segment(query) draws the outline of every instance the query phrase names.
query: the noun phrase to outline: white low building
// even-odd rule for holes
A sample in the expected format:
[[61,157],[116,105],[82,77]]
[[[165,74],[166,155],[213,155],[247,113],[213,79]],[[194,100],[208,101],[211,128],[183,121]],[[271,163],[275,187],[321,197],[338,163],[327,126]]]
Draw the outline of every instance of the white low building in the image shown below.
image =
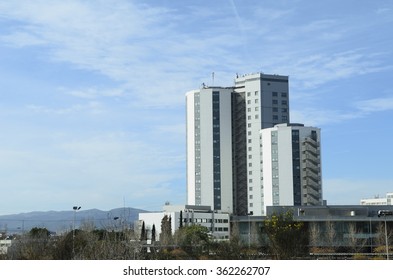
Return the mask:
[[2,240],[0,240],[0,255],[5,254],[7,254],[8,250],[8,249],[11,245],[12,244],[12,240],[6,239]]
[[379,196],[372,198],[365,199],[361,199],[360,204],[363,205],[393,205],[393,193],[387,193],[386,196],[387,197],[381,198]]
[[145,227],[148,233],[148,239],[151,239],[151,232],[154,224],[156,232],[156,239],[158,242],[161,231],[161,224],[162,220],[166,215],[171,222],[172,234],[179,228],[182,220],[182,226],[194,225],[195,224],[203,226],[207,228],[215,240],[228,240],[230,233],[230,218],[229,213],[225,213],[216,211],[212,211],[210,206],[205,206],[183,205],[179,206],[171,205],[165,205],[162,212],[139,213],[140,224],[139,222],[140,227],[144,221]]

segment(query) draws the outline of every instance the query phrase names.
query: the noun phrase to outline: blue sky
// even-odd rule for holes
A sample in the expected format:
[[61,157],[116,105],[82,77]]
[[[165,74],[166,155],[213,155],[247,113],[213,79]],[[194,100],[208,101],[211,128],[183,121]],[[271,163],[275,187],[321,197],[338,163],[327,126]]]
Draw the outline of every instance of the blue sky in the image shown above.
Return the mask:
[[331,204],[358,204],[360,200],[393,191],[393,1],[280,1],[240,0],[194,1],[167,0],[149,1],[115,0],[95,1],[1,0],[0,5],[0,188],[1,193],[0,214],[53,210],[71,210],[73,205],[80,205],[83,209],[96,208],[105,210],[125,206],[159,211],[166,200],[174,204],[186,203],[185,165],[185,91],[197,88],[203,83],[211,85],[214,71],[214,85],[232,86],[235,75],[257,72],[290,76],[290,120],[322,128],[322,162],[324,197]]

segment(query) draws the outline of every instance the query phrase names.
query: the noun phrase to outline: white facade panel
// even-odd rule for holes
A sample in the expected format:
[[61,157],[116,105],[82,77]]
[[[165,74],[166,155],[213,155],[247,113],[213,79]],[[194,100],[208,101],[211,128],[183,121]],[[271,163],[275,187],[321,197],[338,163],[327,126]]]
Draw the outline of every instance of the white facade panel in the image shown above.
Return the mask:
[[292,153],[292,131],[291,127],[283,126],[282,128],[277,130],[278,134],[278,147],[279,183],[279,202],[281,206],[289,206],[294,205],[293,186],[293,167],[292,160],[293,162]]
[[196,173],[195,166],[195,121],[194,117],[195,115],[194,108],[195,104],[194,101],[194,97],[195,91],[191,91],[186,94],[186,128],[187,132],[186,133],[187,139],[186,143],[187,147],[186,146],[187,152],[186,168],[187,176],[187,204],[195,204],[195,171]]
[[262,184],[261,186],[262,196],[260,212],[262,216],[266,214],[266,205],[273,205],[273,189],[271,186],[273,185],[272,162],[271,131],[267,129],[264,130],[261,130],[261,143],[262,145],[261,150],[262,156],[261,178]]
[[201,131],[200,133],[201,137],[201,180],[201,205],[207,205],[214,206],[213,187],[213,133],[212,110],[212,91],[209,89],[202,89],[200,95],[200,109]]

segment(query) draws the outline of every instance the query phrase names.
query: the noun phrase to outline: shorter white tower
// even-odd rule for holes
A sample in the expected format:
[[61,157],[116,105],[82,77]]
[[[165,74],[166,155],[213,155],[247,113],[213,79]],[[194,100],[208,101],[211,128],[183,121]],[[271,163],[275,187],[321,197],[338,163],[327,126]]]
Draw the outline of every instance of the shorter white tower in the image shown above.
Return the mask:
[[280,124],[270,128],[260,130],[261,159],[260,163],[261,177],[260,189],[254,190],[253,196],[248,198],[253,207],[252,211],[257,215],[265,215],[267,206],[318,205],[323,205],[322,193],[321,170],[320,135],[320,129],[315,127],[306,127],[302,124]]

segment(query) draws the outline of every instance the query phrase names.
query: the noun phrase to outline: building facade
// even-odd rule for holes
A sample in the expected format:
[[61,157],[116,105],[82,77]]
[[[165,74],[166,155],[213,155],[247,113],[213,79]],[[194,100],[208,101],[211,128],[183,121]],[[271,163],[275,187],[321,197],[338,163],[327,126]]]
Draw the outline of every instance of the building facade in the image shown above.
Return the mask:
[[[147,231],[151,234],[151,230],[154,224],[155,225],[156,233],[156,241],[159,241],[161,230],[161,222],[165,215],[170,219],[171,223],[172,235],[179,229],[182,220],[182,226],[195,225],[200,225],[206,227],[208,230],[210,235],[216,240],[228,240],[230,235],[230,215],[227,213],[221,213],[213,210],[208,206],[182,205],[165,205],[162,212],[139,213],[139,220],[144,222]],[[149,240],[152,237],[148,235]]]
[[191,91],[186,94],[187,118],[187,203],[191,205],[208,205],[215,210],[224,210],[228,212],[232,212],[233,203],[232,190],[233,186],[232,179],[232,132],[231,109],[232,88],[208,87],[204,87],[198,90]]
[[289,93],[288,76],[262,74],[257,72],[256,74],[244,75],[235,79],[235,84],[233,98],[233,144],[234,150],[233,165],[234,175],[233,179],[234,183],[233,193],[234,197],[234,212],[238,215],[248,215],[254,213],[253,207],[255,194],[255,190],[259,188],[260,184],[260,158],[259,133],[261,129],[272,127],[279,123],[286,123],[290,121],[289,112]]
[[[315,127],[306,127],[302,124],[280,124],[270,128],[264,129],[260,131],[260,157],[259,161],[260,175],[260,183],[259,188],[255,188],[252,197],[250,194],[250,210],[259,215],[266,215],[266,206],[297,206],[302,205],[315,206],[323,204],[322,193],[320,138],[320,129]],[[255,202],[251,202],[253,198]]]
[[[264,230],[264,221],[274,215],[292,213],[294,221],[303,223],[306,235],[308,236],[308,245],[310,249],[310,258],[330,259],[339,258],[337,259],[351,258],[357,255],[361,254],[370,258],[379,257],[385,258],[387,251],[385,250],[386,244],[386,238],[390,239],[393,226],[393,215],[379,215],[381,210],[388,212],[393,213],[393,206],[367,205],[324,205],[320,206],[268,206],[266,216],[255,216],[251,217],[241,216],[233,216],[231,222],[239,229],[240,239],[246,244],[252,240],[260,240],[259,246],[264,246],[264,242],[268,242],[268,239],[260,235]],[[260,229],[259,233],[253,232],[252,227],[253,223],[255,227]],[[312,247],[322,249],[313,252]],[[392,252],[389,248],[389,254],[392,258]],[[387,227],[387,232],[385,232],[385,224]]]
[[393,205],[393,193],[387,193],[386,196],[387,197],[381,198],[378,196],[373,198],[363,199],[360,202],[361,205]]
[[250,214],[253,203],[254,191],[260,188],[260,155],[259,133],[261,129],[272,127],[278,123],[289,123],[289,97],[288,76],[262,74],[257,73],[235,77],[235,86],[227,88],[204,86],[200,89],[186,93],[187,119],[187,203],[191,205],[209,205],[213,209],[244,215]]

